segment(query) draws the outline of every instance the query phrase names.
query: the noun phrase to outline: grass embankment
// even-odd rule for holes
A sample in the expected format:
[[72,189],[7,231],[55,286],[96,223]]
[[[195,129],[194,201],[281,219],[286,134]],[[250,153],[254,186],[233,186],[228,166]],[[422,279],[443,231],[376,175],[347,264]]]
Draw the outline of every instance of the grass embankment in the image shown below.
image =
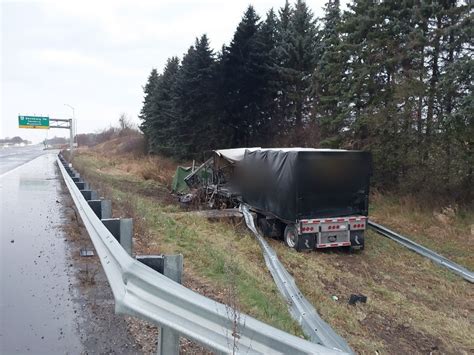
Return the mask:
[[[474,294],[472,285],[425,259],[392,242],[369,231],[366,238],[366,249],[357,255],[338,250],[317,251],[310,253],[296,253],[274,239],[270,242],[306,297],[311,301],[323,318],[360,353],[470,353],[474,347],[473,304]],[[258,245],[252,236],[243,228],[226,223],[211,223],[198,217],[175,213],[180,210],[170,197],[167,188],[175,166],[172,162],[156,158],[152,160],[113,155],[105,157],[92,151],[86,151],[76,156],[74,164],[92,184],[113,200],[114,210],[136,219],[136,248],[139,253],[183,253],[185,258],[185,276],[187,286],[223,302],[238,302],[242,311],[289,332],[301,335],[301,331],[291,319],[266,268]],[[375,196],[372,206],[372,217],[379,222],[392,227],[433,249],[472,269],[472,236],[469,229],[472,213],[458,211],[454,213],[444,211],[447,219],[417,205],[413,201]],[[369,296],[366,304],[348,305],[347,300],[352,293]],[[331,296],[337,296],[340,300],[334,301]],[[141,170],[149,171],[145,177]]]
[[470,208],[460,208],[455,205],[435,208],[431,206],[424,206],[422,202],[418,201],[413,197],[405,197],[397,198],[393,196],[386,196],[376,193],[371,196],[371,204],[370,213],[371,219],[393,229],[403,235],[404,234],[417,242],[474,271],[474,258],[472,254],[474,250],[474,209]]

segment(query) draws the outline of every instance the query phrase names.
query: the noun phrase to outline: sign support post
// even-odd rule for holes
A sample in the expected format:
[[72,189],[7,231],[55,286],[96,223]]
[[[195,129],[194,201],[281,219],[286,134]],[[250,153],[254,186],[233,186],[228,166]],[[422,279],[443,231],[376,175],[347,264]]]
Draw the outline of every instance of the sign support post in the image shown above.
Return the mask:
[[74,145],[74,135],[73,118],[67,119],[55,119],[47,117],[39,116],[22,116],[18,115],[19,123],[19,128],[42,129],[58,128],[69,129],[70,131],[70,158],[72,158]]

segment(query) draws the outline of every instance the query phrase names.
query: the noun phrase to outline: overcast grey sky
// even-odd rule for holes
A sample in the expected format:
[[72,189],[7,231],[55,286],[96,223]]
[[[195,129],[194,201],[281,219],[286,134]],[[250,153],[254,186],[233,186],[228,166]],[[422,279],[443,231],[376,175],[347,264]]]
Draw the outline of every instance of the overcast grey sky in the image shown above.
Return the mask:
[[[54,135],[67,136],[67,130],[54,129],[46,130],[18,129],[18,114],[43,115],[55,118],[70,118],[72,110],[63,104],[75,107],[79,133],[93,132],[116,123],[120,114],[125,113],[137,124],[143,98],[142,88],[153,66],[161,71],[167,58],[174,55],[181,57],[194,42],[195,37],[205,33],[209,36],[213,48],[218,51],[224,43],[228,44],[247,6],[251,3],[262,18],[270,7],[277,9],[284,5],[284,0],[234,0],[222,1],[214,0],[192,1],[177,0],[123,1],[67,1],[1,1],[1,114],[0,137],[18,136],[37,142]],[[316,16],[322,16],[322,8],[327,0],[306,0],[308,5]]]

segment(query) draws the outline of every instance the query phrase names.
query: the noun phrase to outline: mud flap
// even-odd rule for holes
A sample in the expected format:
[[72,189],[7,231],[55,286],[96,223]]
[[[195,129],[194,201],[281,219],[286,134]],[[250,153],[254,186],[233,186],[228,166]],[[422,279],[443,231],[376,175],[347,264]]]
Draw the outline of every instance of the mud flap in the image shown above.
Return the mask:
[[298,236],[298,241],[295,248],[297,251],[312,250],[315,248],[316,243],[316,239],[314,234],[303,234]]
[[364,248],[364,231],[362,230],[360,231],[352,231],[350,232],[350,236],[351,248],[357,250],[363,250]]

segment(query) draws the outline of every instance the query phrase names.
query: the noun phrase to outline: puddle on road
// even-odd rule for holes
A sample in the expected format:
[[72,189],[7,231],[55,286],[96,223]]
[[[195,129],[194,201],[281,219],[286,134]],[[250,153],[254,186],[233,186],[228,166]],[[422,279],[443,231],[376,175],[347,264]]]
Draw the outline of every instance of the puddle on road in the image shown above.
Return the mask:
[[19,185],[20,183],[20,189],[23,191],[32,191],[34,192],[43,191],[46,189],[48,189],[51,182],[54,182],[54,180],[48,179],[40,179],[24,178],[20,178]]
[[81,353],[82,347],[76,328],[79,310],[72,298],[72,289],[74,281],[74,270],[68,260],[66,239],[60,227],[63,223],[61,213],[58,205],[60,184],[55,168],[54,155],[44,155],[1,179],[1,215],[0,306],[1,313],[0,328],[0,353]]

